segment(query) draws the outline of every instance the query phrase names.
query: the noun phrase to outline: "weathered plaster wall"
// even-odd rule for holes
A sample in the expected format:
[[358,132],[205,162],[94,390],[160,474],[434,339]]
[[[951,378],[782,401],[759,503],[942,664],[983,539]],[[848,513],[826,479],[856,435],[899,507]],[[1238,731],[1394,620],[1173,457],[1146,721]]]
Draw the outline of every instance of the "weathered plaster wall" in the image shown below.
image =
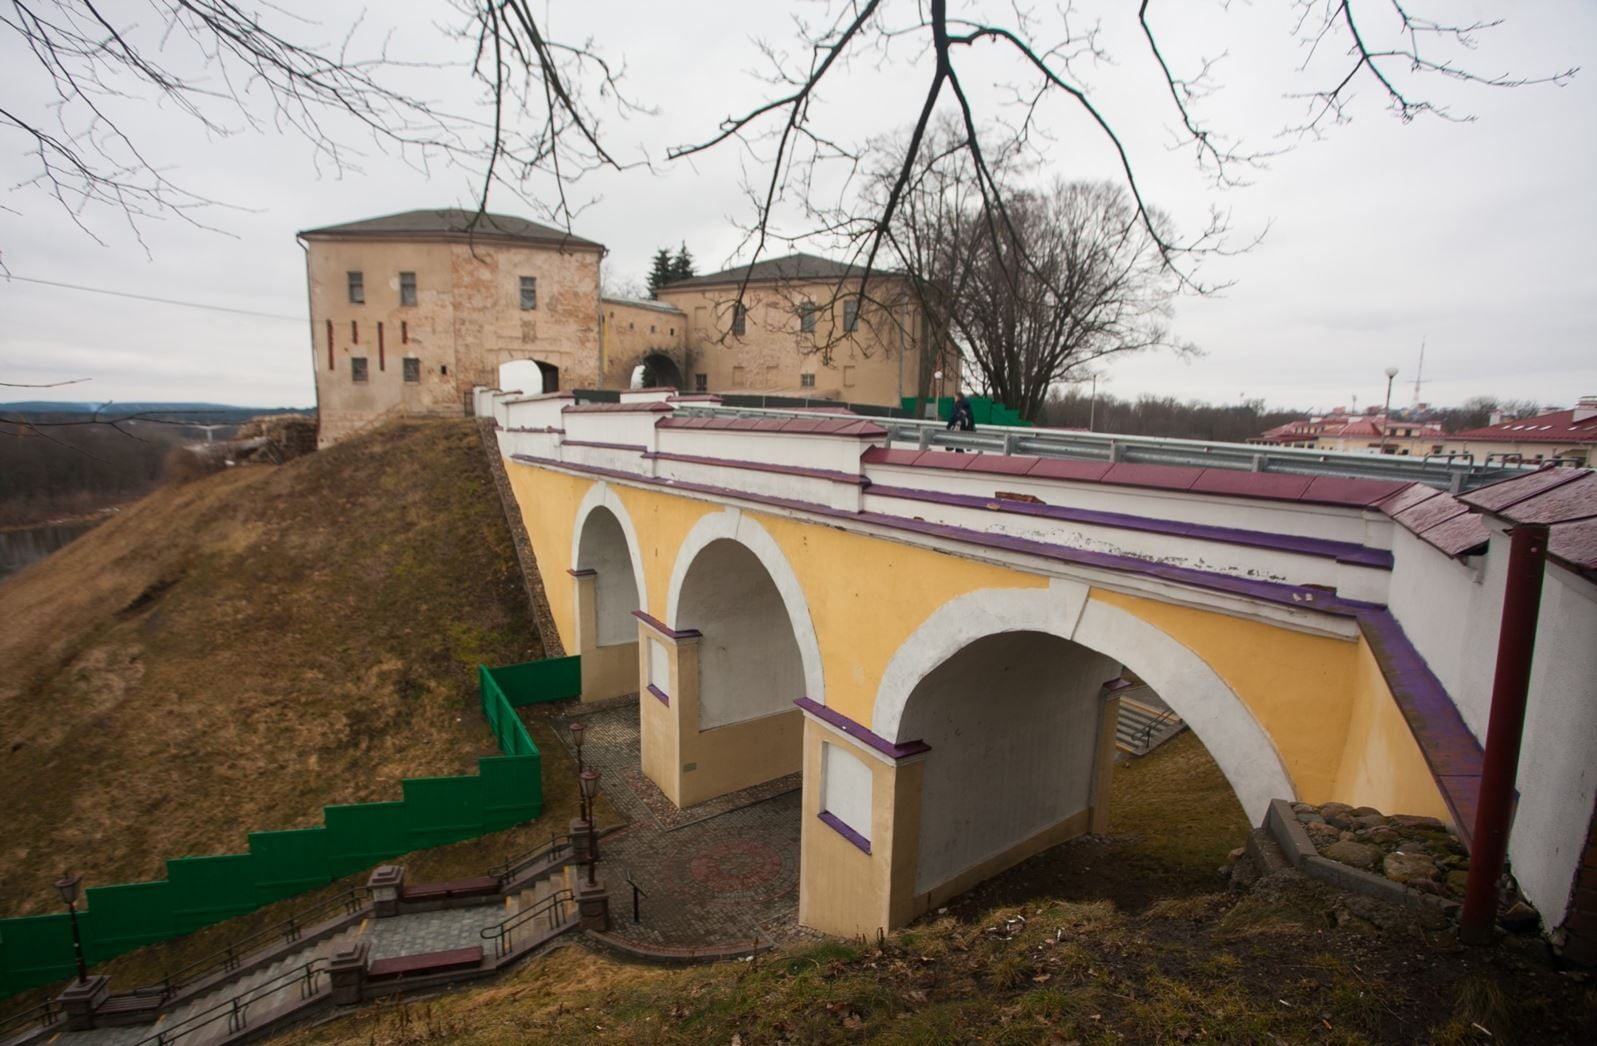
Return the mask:
[[[660,298],[682,310],[688,318],[686,347],[691,354],[693,373],[684,375],[691,387],[694,373],[705,373],[709,391],[834,398],[851,401],[896,405],[900,395],[914,395],[919,364],[918,327],[908,310],[890,316],[868,305],[852,335],[843,331],[843,307],[835,282],[817,282],[786,285],[751,285],[745,295],[748,311],[744,336],[731,337],[732,307],[737,291],[736,285],[679,289],[661,288]],[[796,307],[801,300],[818,304],[814,333],[802,333]],[[831,343],[829,362],[814,349]],[[815,375],[813,387],[802,384],[803,374]]]
[[[308,241],[307,261],[312,341],[322,447],[388,416],[460,415],[466,412],[472,386],[496,386],[499,364],[518,359],[537,359],[559,366],[561,387],[594,385],[598,379],[598,252],[485,241],[474,243],[319,238]],[[537,279],[537,309],[520,309],[520,276]],[[416,305],[400,304],[400,272],[416,273]],[[349,302],[347,273],[362,272],[365,303]],[[359,385],[352,380],[350,359],[363,356],[368,359],[368,381]],[[419,359],[420,382],[404,382],[402,358]],[[327,321],[332,321],[332,368],[328,366]]]
[[692,391],[692,380],[686,352],[688,316],[662,302],[654,306],[626,304],[613,298],[602,301],[602,343],[603,359],[601,388],[628,389],[634,368],[644,362],[645,357],[658,352],[675,362],[682,375],[681,391]]

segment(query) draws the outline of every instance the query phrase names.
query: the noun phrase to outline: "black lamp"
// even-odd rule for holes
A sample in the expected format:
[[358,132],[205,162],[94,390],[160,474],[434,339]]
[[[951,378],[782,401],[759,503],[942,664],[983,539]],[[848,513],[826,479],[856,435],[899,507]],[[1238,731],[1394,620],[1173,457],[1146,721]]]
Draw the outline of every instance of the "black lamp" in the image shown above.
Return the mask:
[[86,969],[78,924],[76,917],[76,904],[81,878],[64,872],[61,878],[54,883],[62,902],[68,907],[77,972],[78,983],[83,985],[87,980]]

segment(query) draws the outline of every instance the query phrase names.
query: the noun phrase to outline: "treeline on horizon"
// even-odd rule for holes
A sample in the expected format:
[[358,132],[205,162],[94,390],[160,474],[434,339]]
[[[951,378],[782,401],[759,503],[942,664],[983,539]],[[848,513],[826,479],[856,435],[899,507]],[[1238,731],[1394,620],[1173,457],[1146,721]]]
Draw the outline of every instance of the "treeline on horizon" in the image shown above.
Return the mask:
[[163,482],[174,447],[206,440],[205,432],[196,425],[219,425],[212,438],[225,439],[246,419],[275,411],[251,409],[238,411],[213,410],[134,419],[93,421],[82,411],[21,412],[0,410],[0,528],[21,527],[89,514],[143,497]]
[[[1308,410],[1269,408],[1259,399],[1228,405],[1147,395],[1127,400],[1099,392],[1094,406],[1092,394],[1073,388],[1051,394],[1042,408],[1039,424],[1050,427],[1086,429],[1130,435],[1226,442],[1243,442],[1275,427],[1312,416]],[[1462,406],[1428,410],[1422,420],[1441,424],[1446,432],[1456,432],[1488,425],[1492,411],[1502,409],[1508,417],[1524,417],[1537,413],[1537,406],[1529,401],[1499,401],[1491,397],[1479,396],[1466,400]]]

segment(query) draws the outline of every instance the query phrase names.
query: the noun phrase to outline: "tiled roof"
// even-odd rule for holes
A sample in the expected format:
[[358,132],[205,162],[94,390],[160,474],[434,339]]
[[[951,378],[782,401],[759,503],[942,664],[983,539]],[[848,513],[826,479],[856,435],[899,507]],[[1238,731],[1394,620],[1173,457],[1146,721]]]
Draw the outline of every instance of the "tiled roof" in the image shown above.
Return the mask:
[[[1439,437],[1443,435],[1443,428],[1437,423],[1411,421],[1395,418],[1388,420],[1385,415],[1335,416],[1296,420],[1268,430],[1254,439],[1261,442],[1289,442],[1308,441],[1320,438],[1380,438],[1385,427],[1387,438]],[[1413,437],[1401,436],[1401,430],[1413,430]]]
[[[788,256],[756,262],[753,266],[741,265],[718,272],[675,281],[661,288],[662,293],[684,288],[741,283],[746,280],[751,283],[822,280],[840,280],[859,277],[864,270],[850,264],[810,254],[796,253]],[[891,275],[879,268],[874,275]]]
[[1576,409],[1551,412],[1530,418],[1509,421],[1453,434],[1453,439],[1495,440],[1509,442],[1574,442],[1597,443],[1597,413],[1587,410],[1581,412],[1590,415],[1575,421]]
[[487,213],[478,218],[475,212],[456,208],[416,210],[301,231],[298,235],[306,237],[349,237],[395,239],[437,239],[452,240],[489,239],[602,249],[602,245],[573,235],[564,230],[512,216]]
[[835,417],[830,415],[804,418],[721,418],[715,417],[667,418],[657,423],[657,427],[671,429],[700,429],[730,431],[799,433],[877,438],[887,436],[887,431],[875,423],[856,417]]
[[1515,523],[1541,523],[1550,526],[1548,555],[1556,561],[1597,580],[1597,473],[1587,469],[1545,468],[1540,471],[1477,489],[1460,497],[1467,504]]

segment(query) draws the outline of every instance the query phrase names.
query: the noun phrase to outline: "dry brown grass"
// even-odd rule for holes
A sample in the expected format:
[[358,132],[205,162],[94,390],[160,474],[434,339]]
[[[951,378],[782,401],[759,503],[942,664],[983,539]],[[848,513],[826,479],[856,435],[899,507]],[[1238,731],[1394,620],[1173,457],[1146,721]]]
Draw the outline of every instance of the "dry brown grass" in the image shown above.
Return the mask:
[[465,422],[394,425],[278,468],[248,467],[161,489],[35,567],[0,585],[0,714],[6,725],[0,779],[0,914],[18,914],[55,908],[50,882],[67,867],[91,885],[161,878],[164,857],[241,851],[247,831],[319,824],[323,804],[398,798],[401,778],[474,772],[476,756],[495,752],[477,704],[474,667],[540,657],[506,529],[474,428]]

